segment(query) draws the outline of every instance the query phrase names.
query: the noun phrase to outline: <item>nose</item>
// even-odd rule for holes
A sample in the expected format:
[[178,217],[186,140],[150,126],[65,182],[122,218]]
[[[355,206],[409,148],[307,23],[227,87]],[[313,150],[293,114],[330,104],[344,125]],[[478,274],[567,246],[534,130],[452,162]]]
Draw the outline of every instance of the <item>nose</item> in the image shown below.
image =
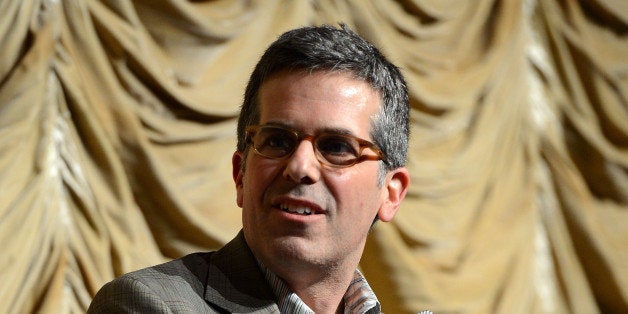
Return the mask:
[[289,158],[283,173],[284,178],[302,184],[312,184],[320,180],[320,170],[321,165],[316,156],[312,141],[305,140],[301,141],[293,153]]

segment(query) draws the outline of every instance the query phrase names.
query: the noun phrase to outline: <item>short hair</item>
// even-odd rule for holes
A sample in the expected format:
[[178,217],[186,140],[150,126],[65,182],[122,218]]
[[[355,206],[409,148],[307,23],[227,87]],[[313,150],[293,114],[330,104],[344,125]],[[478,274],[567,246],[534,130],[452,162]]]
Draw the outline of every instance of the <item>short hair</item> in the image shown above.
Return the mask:
[[381,96],[381,107],[378,116],[372,121],[371,134],[374,143],[381,149],[385,156],[383,168],[388,171],[404,166],[406,162],[409,136],[409,99],[405,80],[399,69],[382,55],[378,49],[341,23],[339,29],[328,25],[304,27],[288,31],[279,36],[277,40],[270,45],[260,59],[251,75],[246,88],[237,128],[238,137],[237,150],[246,153],[247,146],[245,131],[247,126],[258,124],[260,119],[260,108],[258,93],[261,85],[273,75],[284,72],[315,71],[338,72],[350,73],[354,78],[367,82]]

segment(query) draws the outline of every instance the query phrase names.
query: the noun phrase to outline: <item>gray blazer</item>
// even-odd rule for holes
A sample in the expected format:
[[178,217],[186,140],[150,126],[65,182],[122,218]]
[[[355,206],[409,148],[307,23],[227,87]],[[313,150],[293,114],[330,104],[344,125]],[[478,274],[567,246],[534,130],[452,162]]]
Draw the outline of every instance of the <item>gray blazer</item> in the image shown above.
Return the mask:
[[241,231],[238,236],[218,251],[205,253],[194,253],[179,259],[126,274],[106,284],[96,295],[88,309],[88,313],[177,313],[279,313],[274,295],[244,239]]

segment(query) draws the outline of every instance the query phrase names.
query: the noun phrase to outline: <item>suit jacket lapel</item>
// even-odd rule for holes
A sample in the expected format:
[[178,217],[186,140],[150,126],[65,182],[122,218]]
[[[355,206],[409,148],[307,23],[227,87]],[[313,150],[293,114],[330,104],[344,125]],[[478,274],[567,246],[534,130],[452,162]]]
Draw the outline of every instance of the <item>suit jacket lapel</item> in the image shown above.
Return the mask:
[[218,306],[232,313],[242,313],[255,311],[262,313],[280,313],[273,293],[265,278],[261,272],[255,259],[244,239],[243,232],[240,231],[239,235],[221,249],[212,254],[209,266],[205,294],[205,299],[209,302]]

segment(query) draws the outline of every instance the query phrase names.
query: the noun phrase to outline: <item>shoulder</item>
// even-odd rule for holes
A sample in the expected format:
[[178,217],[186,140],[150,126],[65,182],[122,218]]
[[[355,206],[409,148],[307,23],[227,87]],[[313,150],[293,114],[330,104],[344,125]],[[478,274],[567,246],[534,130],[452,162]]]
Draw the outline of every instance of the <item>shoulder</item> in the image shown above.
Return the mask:
[[213,253],[194,253],[166,263],[146,268],[129,273],[115,279],[101,288],[94,298],[88,311],[90,313],[119,312],[131,311],[167,313],[176,308],[175,312],[201,312],[199,307],[206,306],[203,298],[204,288],[206,284],[209,261]]
[[114,280],[102,287],[93,300],[88,311],[90,313],[183,313],[250,312],[254,311],[274,313],[278,312],[273,293],[263,275],[241,232],[236,237],[217,252],[191,254],[179,259],[126,274]]

